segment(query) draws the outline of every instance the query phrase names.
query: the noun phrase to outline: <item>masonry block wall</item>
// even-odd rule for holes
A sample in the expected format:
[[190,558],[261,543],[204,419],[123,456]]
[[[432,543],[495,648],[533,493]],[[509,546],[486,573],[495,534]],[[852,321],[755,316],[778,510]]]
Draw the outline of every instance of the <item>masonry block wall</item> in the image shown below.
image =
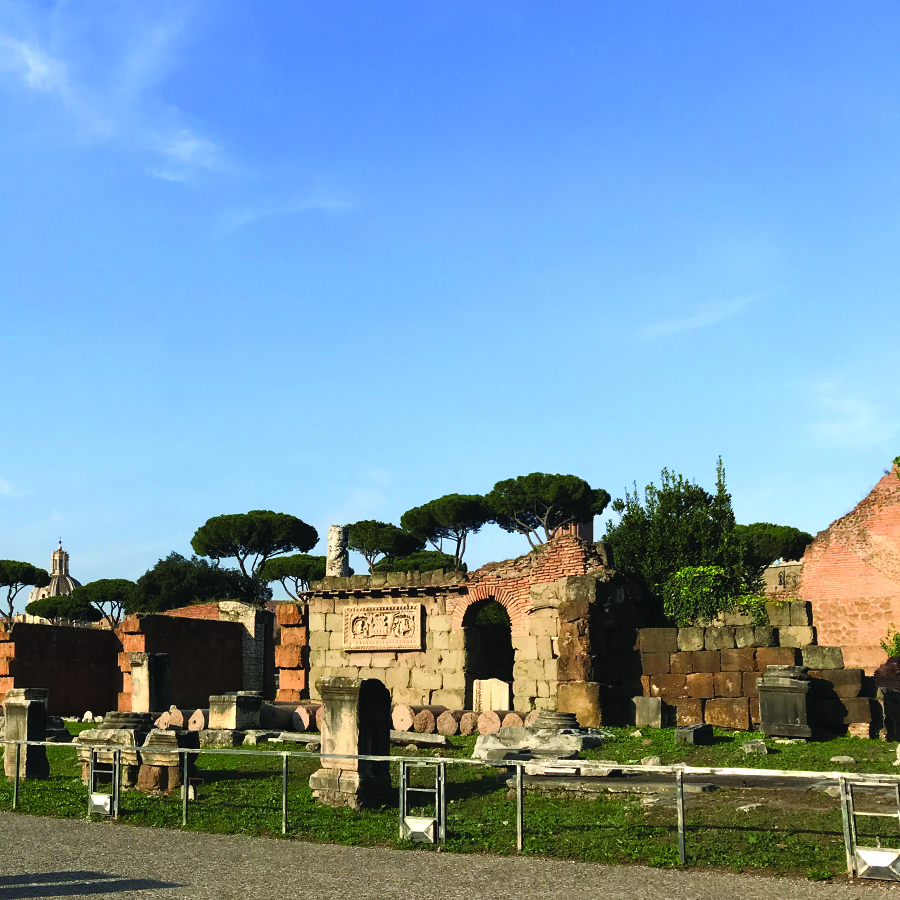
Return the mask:
[[849,513],[818,534],[804,555],[799,596],[812,603],[821,642],[842,647],[847,664],[864,668],[870,675],[887,657],[879,645],[892,623],[900,627],[900,481],[895,468],[880,480],[870,494]]
[[122,674],[122,685],[117,704],[118,710],[131,711],[131,673],[128,652],[164,653],[170,656],[171,694],[173,703],[183,708],[204,708],[208,706],[209,696],[243,689],[243,647],[245,628],[239,623],[197,616],[142,615],[126,617],[117,630],[122,652],[118,654],[118,665]]
[[[467,702],[464,622],[467,609],[484,600],[492,599],[504,606],[510,618],[513,653],[513,706],[522,711],[556,707],[559,618],[557,609],[564,595],[566,578],[598,571],[600,578],[612,577],[603,546],[593,545],[574,535],[563,535],[524,557],[488,565],[468,574],[452,572],[393,573],[325,579],[315,583],[301,598],[308,607],[308,619],[303,618],[302,604],[281,604],[277,615],[282,637],[275,656],[279,671],[279,697],[293,700],[308,694],[316,699],[315,680],[326,675],[380,679],[390,689],[394,703],[464,708]],[[407,652],[346,652],[343,646],[343,610],[349,605],[372,602],[421,603],[425,611],[423,633],[425,649]]]
[[117,709],[117,697],[121,687],[121,674],[116,660],[122,645],[114,632],[102,629],[23,623],[14,623],[9,632],[0,630],[0,703],[10,688],[36,687],[49,689],[48,711],[51,715],[78,716],[89,710],[101,714]]
[[809,696],[810,723],[828,732],[850,731],[857,736],[876,737],[883,724],[883,716],[873,681],[858,668],[845,668],[840,647],[817,645],[808,603],[798,601],[782,605],[769,604],[770,626],[753,626],[748,618],[735,614],[728,617],[730,624],[705,627],[639,629],[638,634],[642,696],[661,698],[674,709],[677,725],[710,724],[734,730],[750,730],[759,723],[759,705],[756,681],[769,665],[805,665],[814,681]]

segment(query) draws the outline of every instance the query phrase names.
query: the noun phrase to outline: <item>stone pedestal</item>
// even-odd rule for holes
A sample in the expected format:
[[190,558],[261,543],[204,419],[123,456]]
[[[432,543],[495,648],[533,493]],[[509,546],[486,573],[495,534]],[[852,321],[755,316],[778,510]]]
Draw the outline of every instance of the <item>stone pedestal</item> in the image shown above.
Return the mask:
[[170,658],[168,654],[149,654],[141,652],[129,652],[132,684],[132,711],[139,713],[160,713],[169,709],[171,704]]
[[[38,688],[12,688],[7,691],[4,704],[5,716],[5,740],[21,740],[46,741],[48,689]],[[20,752],[19,777],[24,778],[40,779],[49,777],[49,764],[47,759],[46,748],[21,745]],[[7,744],[4,748],[4,770],[7,777],[15,777],[15,746]]]
[[[178,751],[182,749],[199,748],[199,732],[193,732],[182,729],[154,729],[148,735],[140,751],[141,763],[137,780],[137,789],[149,793],[167,793],[182,785],[182,771],[183,757]],[[188,754],[188,778],[196,775],[196,754]]]
[[223,729],[244,731],[260,729],[260,712],[263,700],[259,692],[242,691],[240,692],[209,696],[209,718],[208,725],[211,730]]
[[811,680],[805,669],[799,666],[768,666],[764,674],[756,682],[759,693],[760,715],[760,731],[767,736],[810,738],[812,731],[808,724],[807,697],[810,688]]
[[[338,677],[326,677],[317,680],[316,685],[324,705],[321,752],[351,755],[375,755],[386,756],[390,755],[391,700],[389,690],[377,679],[357,679]],[[316,799],[327,805],[357,808],[379,806],[388,801],[391,791],[389,762],[322,758],[322,767],[310,777],[310,786]]]

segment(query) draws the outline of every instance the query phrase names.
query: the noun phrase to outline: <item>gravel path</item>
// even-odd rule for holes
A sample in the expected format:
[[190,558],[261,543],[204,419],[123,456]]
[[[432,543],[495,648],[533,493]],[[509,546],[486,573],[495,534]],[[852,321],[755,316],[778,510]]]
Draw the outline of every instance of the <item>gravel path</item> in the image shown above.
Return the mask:
[[365,849],[236,836],[226,836],[0,813],[0,837],[4,860],[0,876],[0,899],[86,896],[124,898],[253,898],[280,900],[369,900],[477,900],[606,900],[720,900],[731,897],[761,896],[769,900],[900,900],[900,885],[860,884],[814,884],[802,879],[766,878],[695,871],[682,872],[635,867],[616,867],[529,858],[511,858]]

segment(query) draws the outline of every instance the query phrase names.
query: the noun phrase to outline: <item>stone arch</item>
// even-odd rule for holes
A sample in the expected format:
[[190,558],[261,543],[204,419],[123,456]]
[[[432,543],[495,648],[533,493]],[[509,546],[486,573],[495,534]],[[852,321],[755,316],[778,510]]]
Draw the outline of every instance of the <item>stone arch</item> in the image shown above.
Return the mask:
[[454,630],[463,630],[463,620],[468,609],[474,604],[483,600],[493,599],[500,603],[505,608],[510,620],[512,636],[528,635],[529,631],[527,616],[528,608],[515,586],[500,583],[490,584],[482,583],[468,586],[467,594],[461,598],[454,610],[451,623]]

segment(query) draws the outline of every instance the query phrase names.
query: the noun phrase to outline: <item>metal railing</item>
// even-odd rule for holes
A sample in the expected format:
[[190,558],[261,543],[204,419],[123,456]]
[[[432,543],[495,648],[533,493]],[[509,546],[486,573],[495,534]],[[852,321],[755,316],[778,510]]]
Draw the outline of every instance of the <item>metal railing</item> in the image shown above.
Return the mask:
[[[272,751],[229,748],[144,748],[136,745],[98,746],[53,742],[0,740],[0,746],[15,746],[16,763],[13,784],[12,809],[18,806],[22,746],[41,746],[59,749],[90,750],[91,768],[97,753],[114,754],[114,779],[120,779],[122,752],[151,753],[156,757],[165,756],[180,758],[182,781],[182,826],[188,825],[190,758],[204,753],[213,755],[256,756],[270,760],[281,757],[282,763],[281,793],[282,834],[288,834],[288,768],[290,758],[383,762],[399,765],[398,778],[401,795],[399,804],[401,837],[408,805],[403,795],[404,784],[408,785],[408,770],[425,766],[439,768],[434,793],[437,806],[438,842],[446,840],[446,765],[456,765],[515,770],[516,826],[516,848],[520,852],[524,851],[525,831],[524,803],[526,766],[540,766],[541,760],[505,760],[469,758],[342,754],[304,751]],[[615,763],[601,767],[626,774],[640,775],[655,774],[672,777],[676,805],[679,862],[686,865],[685,776],[721,777],[797,779],[801,781],[834,782],[839,788],[848,876],[855,877],[857,872],[856,857],[857,844],[851,787],[891,787],[900,797],[900,775],[767,769],[626,764]],[[587,760],[553,761],[587,769],[583,777],[588,777],[595,762]],[[118,815],[118,795],[113,806]],[[89,783],[89,797],[93,785]]]

